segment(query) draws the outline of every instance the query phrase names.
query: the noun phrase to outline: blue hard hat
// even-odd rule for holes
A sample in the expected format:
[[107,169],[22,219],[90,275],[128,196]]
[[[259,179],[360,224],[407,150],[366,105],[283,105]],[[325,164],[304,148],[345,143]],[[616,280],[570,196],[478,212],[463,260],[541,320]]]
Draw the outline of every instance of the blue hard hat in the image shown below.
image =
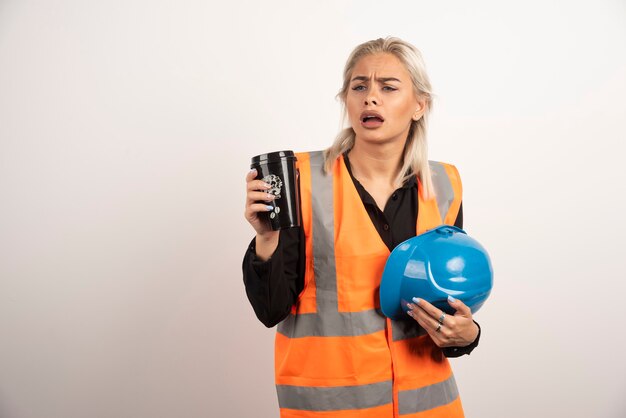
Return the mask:
[[442,225],[405,241],[397,246],[391,253],[386,263],[381,280],[380,293],[381,308],[384,315],[392,319],[406,318],[407,304],[412,302],[413,297],[424,299],[451,316],[455,311],[447,302],[448,294],[469,306],[473,314],[481,307],[490,294],[493,284],[493,272],[489,256],[483,247],[463,230],[454,226]]

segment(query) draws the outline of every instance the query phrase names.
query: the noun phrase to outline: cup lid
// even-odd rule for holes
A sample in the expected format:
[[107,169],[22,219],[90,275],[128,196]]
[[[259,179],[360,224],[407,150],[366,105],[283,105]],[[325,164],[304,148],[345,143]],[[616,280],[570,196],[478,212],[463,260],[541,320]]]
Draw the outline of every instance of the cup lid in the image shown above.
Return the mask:
[[282,159],[289,158],[296,158],[294,152],[290,150],[283,150],[285,151],[280,151],[263,154],[255,156],[251,159],[252,164],[264,163],[269,162],[278,161]]

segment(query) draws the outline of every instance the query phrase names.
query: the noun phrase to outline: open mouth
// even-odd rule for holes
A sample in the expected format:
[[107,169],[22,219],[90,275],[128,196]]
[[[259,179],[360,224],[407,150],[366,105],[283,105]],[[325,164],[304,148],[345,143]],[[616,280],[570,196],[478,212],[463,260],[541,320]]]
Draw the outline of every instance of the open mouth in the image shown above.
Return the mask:
[[366,123],[371,121],[376,122],[380,122],[381,124],[384,120],[380,117],[376,116],[366,116],[361,119],[363,123]]
[[382,125],[384,121],[384,119],[381,115],[376,112],[371,111],[367,111],[362,113],[361,118],[361,126],[368,128],[374,128],[378,127]]

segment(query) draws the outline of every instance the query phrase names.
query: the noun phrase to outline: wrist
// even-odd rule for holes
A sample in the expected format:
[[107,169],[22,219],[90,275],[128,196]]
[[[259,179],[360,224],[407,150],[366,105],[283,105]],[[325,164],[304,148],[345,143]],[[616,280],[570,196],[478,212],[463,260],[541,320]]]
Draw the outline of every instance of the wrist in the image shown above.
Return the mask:
[[257,233],[256,238],[256,243],[268,243],[273,242],[273,241],[278,239],[279,231],[270,230],[270,231],[265,232],[261,233]]
[[263,261],[267,261],[272,255],[275,251],[278,245],[279,237],[279,231],[270,231],[269,233],[257,234],[255,241],[255,250],[257,258]]
[[475,342],[478,337],[480,331],[478,326],[474,321],[472,324],[472,332],[470,336],[470,340],[467,342],[466,346],[471,344]]

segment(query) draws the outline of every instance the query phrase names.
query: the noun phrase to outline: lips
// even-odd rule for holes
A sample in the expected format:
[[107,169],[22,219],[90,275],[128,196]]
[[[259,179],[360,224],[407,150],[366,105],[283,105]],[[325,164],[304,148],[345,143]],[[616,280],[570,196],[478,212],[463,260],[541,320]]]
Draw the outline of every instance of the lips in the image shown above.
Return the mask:
[[360,119],[362,123],[372,119],[377,120],[381,121],[379,122],[384,122],[384,118],[378,112],[374,111],[365,111],[361,113],[360,118]]
[[372,111],[364,111],[360,116],[361,125],[366,128],[376,128],[382,125],[385,119],[378,112]]

